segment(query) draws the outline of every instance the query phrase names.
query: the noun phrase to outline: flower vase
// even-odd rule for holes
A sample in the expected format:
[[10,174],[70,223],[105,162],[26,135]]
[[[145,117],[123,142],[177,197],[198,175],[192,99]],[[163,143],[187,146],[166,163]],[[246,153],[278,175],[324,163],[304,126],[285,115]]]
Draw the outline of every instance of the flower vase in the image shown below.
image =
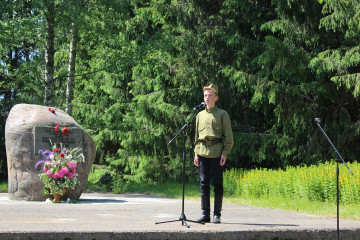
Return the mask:
[[53,199],[54,202],[58,202],[63,201],[65,194],[67,190],[68,189],[64,188],[62,190],[62,195],[57,193],[53,194],[54,198]]

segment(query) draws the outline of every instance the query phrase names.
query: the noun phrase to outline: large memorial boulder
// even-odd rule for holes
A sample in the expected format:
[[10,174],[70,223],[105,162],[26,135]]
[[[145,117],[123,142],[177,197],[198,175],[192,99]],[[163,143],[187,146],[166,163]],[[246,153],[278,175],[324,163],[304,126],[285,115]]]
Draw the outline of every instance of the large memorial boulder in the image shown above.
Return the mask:
[[[72,118],[66,113],[58,109],[43,106],[27,104],[18,104],[13,107],[10,112],[5,127],[5,140],[7,157],[8,173],[8,187],[9,199],[14,200],[25,200],[42,201],[49,197],[42,194],[42,190],[44,185],[40,179],[39,174],[43,172],[42,167],[35,168],[36,163],[44,158],[37,152],[40,150],[51,150],[52,148],[50,141],[58,146],[62,145],[67,148],[81,148],[86,161],[78,164],[77,169],[78,177],[80,184],[73,190],[68,190],[65,196],[74,199],[79,199],[81,194],[85,189],[90,171],[95,158],[96,150],[95,143],[87,132]],[[55,130],[57,124],[61,129],[66,127],[70,130],[65,134],[60,131]]]

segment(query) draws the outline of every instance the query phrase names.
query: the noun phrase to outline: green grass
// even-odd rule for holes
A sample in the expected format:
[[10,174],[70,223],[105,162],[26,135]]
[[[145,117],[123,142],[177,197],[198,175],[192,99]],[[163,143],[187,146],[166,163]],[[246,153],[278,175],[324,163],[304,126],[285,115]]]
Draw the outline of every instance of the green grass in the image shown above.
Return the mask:
[[[131,183],[127,184],[126,191],[128,192],[132,192],[146,194],[159,196],[166,197],[178,198],[182,198],[182,182],[169,182],[165,183],[160,183],[148,184],[140,183],[142,184]],[[186,199],[199,200],[200,200],[200,189],[198,184],[192,183],[185,183],[185,195]]]
[[0,182],[0,192],[7,192],[8,190],[8,185],[7,181],[3,181],[5,182]]
[[[302,199],[297,199],[295,200],[282,197],[255,198],[244,198],[226,197],[224,202],[243,205],[252,206],[262,207],[274,209],[279,209],[294,212],[310,214],[323,216],[332,217],[336,218],[337,210],[336,204],[327,202],[313,201],[306,200]],[[360,221],[360,204],[342,204],[339,206],[340,214],[340,218],[345,219]]]
[[[285,197],[291,199],[303,199],[304,201],[319,202],[329,202],[335,204],[337,188],[336,179],[336,162],[319,163],[318,165],[290,167],[289,165],[286,169],[268,169],[264,168],[247,170],[239,169],[232,169],[224,171],[224,190],[227,196],[232,196],[240,198],[262,198],[266,199],[276,196],[277,199]],[[360,203],[360,163],[356,162],[349,163],[355,175],[350,175],[343,163],[340,167],[339,185],[340,195],[340,202],[344,205]]]
[[[284,197],[275,197],[271,196],[259,197],[234,197],[224,196],[224,203],[228,203],[235,204],[262,207],[274,209],[278,209],[295,212],[331,217],[336,218],[336,205],[334,202],[310,201],[306,199],[298,199],[294,200]],[[182,199],[182,181],[179,182],[153,183],[154,184],[138,183],[130,183],[126,184],[123,192],[146,194],[164,197],[168,197]],[[360,204],[340,204],[340,217],[343,219],[347,219],[360,221]],[[96,185],[96,182],[105,174],[109,172],[106,167],[95,166],[91,172],[89,178],[88,187],[93,186],[92,191],[105,191]],[[200,201],[200,191],[199,182],[195,181],[187,181],[185,184],[185,199],[190,200],[196,200]],[[114,192],[119,193],[119,191],[115,191]]]
[[[235,204],[260,207],[283,210],[301,213],[331,217],[336,218],[336,204],[327,202],[313,201],[299,199],[295,200],[282,197],[251,198],[232,197],[228,197],[224,196],[224,203],[228,203]],[[169,182],[167,183],[141,184],[132,183],[127,185],[127,192],[131,192],[147,194],[165,197],[182,198],[182,182]],[[340,219],[346,219],[360,221],[360,204],[348,204],[344,205],[340,205]],[[185,183],[185,199],[192,200],[200,200],[200,191],[198,183]]]
[[107,167],[108,166],[100,165],[93,165],[92,169],[90,172],[87,183],[85,192],[106,192],[106,186],[101,186],[98,184],[97,184],[99,181],[105,174],[110,173],[110,172]]
[[96,183],[97,182],[101,179],[101,177],[107,173],[110,173],[107,166],[101,165],[93,165],[92,169],[89,175],[88,180],[90,182]]

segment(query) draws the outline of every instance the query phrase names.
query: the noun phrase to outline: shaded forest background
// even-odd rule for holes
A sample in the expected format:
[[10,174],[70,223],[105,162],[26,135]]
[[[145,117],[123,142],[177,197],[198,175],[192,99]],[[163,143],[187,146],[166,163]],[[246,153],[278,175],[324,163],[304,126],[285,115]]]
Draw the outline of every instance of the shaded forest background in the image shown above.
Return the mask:
[[236,144],[228,157],[227,168],[252,168],[256,167],[279,168],[323,162],[335,157],[332,149],[315,124],[314,117],[321,118],[324,129],[347,161],[359,160],[360,80],[360,3],[354,0],[111,0],[3,0],[0,7],[0,179],[6,179],[5,124],[10,109],[17,103],[39,104],[63,109],[87,129],[97,144],[97,163],[107,165],[126,180],[142,182],[178,179],[181,175],[183,135],[186,139],[187,159],[187,175],[191,177],[197,169],[193,165],[193,124],[171,145],[166,144],[193,114],[192,108],[203,101],[201,87],[210,82],[217,84],[220,92],[218,106],[229,111]]

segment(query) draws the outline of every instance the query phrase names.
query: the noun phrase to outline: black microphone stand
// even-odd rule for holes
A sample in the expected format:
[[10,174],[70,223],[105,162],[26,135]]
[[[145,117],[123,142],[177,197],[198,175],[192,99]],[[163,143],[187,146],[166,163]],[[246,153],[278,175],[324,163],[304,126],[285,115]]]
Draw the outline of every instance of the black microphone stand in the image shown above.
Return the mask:
[[[184,207],[185,187],[185,173],[186,145],[186,136],[184,131],[184,137],[183,156],[183,164],[182,183],[182,212],[179,218],[180,219],[167,221],[161,222],[157,222],[154,224],[168,223],[172,222],[181,221],[182,223],[182,225],[184,225],[188,228],[190,228],[190,226],[187,222],[187,221],[201,224],[206,224],[202,222],[197,222],[193,220],[188,220],[185,215],[184,211]],[[187,128],[190,122],[199,112],[199,110],[197,109],[195,110],[197,111],[190,119],[180,130],[173,138],[173,139],[169,141],[168,145],[170,145],[180,133]]]
[[318,126],[321,130],[324,135],[329,142],[333,148],[336,154],[337,154],[336,159],[337,166],[336,169],[336,175],[337,193],[337,239],[340,239],[339,222],[339,158],[340,158],[347,168],[351,175],[353,175],[353,173],[344,160],[329,138],[323,129],[320,124],[320,120],[319,118],[315,118],[315,121]]

